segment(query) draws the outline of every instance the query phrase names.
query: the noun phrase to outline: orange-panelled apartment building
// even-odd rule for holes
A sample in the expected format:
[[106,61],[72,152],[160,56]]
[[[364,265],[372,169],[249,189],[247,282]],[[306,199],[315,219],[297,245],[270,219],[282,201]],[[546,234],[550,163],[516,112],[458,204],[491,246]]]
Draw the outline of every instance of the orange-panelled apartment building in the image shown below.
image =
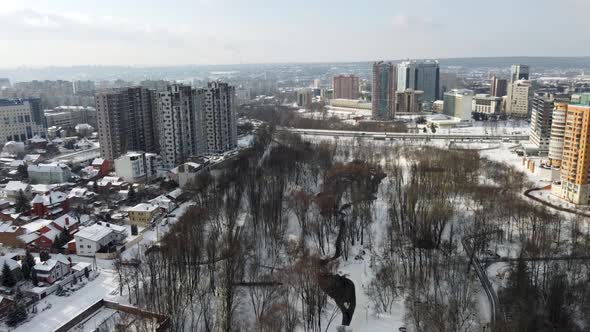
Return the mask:
[[561,194],[562,198],[577,205],[585,205],[589,204],[590,194],[589,174],[590,168],[590,105],[586,104],[568,104],[565,119],[565,129],[563,139],[563,147],[560,176],[561,180]]

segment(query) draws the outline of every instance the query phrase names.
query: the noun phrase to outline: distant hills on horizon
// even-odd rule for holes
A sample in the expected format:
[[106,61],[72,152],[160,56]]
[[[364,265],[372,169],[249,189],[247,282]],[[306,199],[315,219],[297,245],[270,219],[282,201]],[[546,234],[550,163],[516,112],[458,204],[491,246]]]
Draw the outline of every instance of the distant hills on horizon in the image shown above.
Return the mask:
[[[297,66],[304,66],[313,69],[326,69],[343,66],[350,70],[358,68],[365,72],[373,61],[361,61],[357,62],[343,62],[293,63],[228,64],[210,65],[186,65],[152,66],[98,65],[55,66],[33,67],[23,66],[16,68],[0,68],[0,77],[9,77],[13,82],[30,80],[61,79],[71,80],[78,79],[105,80],[118,78],[127,79],[157,79],[169,77],[197,77],[213,71],[230,71],[235,70],[247,73],[249,72],[256,73],[261,69],[266,70],[279,70]],[[513,64],[528,64],[532,70],[557,69],[586,69],[590,71],[590,56],[566,57],[542,56],[507,56],[505,57],[480,57],[446,58],[437,59],[443,69],[450,67],[462,67],[470,69],[481,68],[497,68],[508,67]],[[398,62],[406,59],[387,60],[385,61]]]

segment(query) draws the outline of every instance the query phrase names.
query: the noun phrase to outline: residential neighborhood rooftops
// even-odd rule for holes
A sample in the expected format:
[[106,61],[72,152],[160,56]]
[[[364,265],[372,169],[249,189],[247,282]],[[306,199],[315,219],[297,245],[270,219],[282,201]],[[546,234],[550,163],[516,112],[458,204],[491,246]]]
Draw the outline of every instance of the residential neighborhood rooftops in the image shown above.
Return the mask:
[[44,219],[38,219],[22,226],[24,228],[29,232],[35,232],[48,225],[51,224],[52,220]]
[[12,191],[17,192],[21,190],[26,191],[30,186],[29,184],[21,182],[22,181],[10,181],[6,184],[5,191]]
[[37,194],[30,203],[35,204],[41,203],[45,205],[46,206],[50,206],[65,201],[67,198],[66,193],[53,191],[45,195]]
[[80,238],[95,242],[109,235],[114,230],[109,227],[97,224],[87,227],[81,228],[75,236],[76,238]]
[[127,210],[130,212],[151,212],[156,210],[157,208],[158,210],[158,206],[146,203],[140,203],[133,207],[128,208]]
[[59,262],[69,265],[70,261],[65,256],[61,254],[57,254],[48,260],[44,262],[39,263],[34,266],[34,269],[40,271],[51,271],[58,263]]

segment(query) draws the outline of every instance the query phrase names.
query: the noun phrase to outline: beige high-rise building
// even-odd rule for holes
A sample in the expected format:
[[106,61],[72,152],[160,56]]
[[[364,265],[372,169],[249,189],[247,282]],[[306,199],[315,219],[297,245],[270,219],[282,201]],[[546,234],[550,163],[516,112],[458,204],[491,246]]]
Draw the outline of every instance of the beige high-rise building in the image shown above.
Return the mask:
[[359,78],[354,75],[339,75],[334,77],[333,78],[333,99],[359,99]]
[[524,80],[520,80],[513,83],[509,84],[508,89],[508,93],[506,101],[506,114],[513,117],[524,118],[528,117],[531,109],[532,103],[532,88],[531,81]]
[[95,95],[95,99],[101,156],[106,159],[112,161],[129,151],[157,152],[158,146],[155,113],[155,96],[152,91],[142,87],[131,87],[100,92]]

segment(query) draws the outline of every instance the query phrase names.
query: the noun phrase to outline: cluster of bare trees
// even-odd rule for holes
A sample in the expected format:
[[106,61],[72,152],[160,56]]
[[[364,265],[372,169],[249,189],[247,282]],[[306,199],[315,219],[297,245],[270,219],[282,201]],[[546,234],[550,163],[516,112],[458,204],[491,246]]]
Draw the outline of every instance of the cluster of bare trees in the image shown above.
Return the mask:
[[[508,315],[508,326],[495,326],[499,329],[526,331],[540,330],[549,326],[566,331],[581,329],[586,318],[581,313],[588,308],[589,260],[580,259],[559,261],[560,257],[588,257],[588,223],[554,213],[526,199],[521,193],[531,186],[525,175],[506,164],[481,158],[476,151],[451,151],[426,145],[398,146],[387,150],[378,148],[378,154],[386,160],[384,169],[388,176],[381,189],[386,196],[389,210],[380,252],[373,260],[374,279],[366,288],[377,312],[389,312],[396,298],[405,298],[407,324],[419,331],[472,331],[478,328],[479,322],[475,296],[481,290],[470,268],[474,257],[465,257],[459,240],[463,238],[473,239],[475,253],[482,259],[493,255],[501,248],[511,248],[525,259],[519,268],[513,267],[512,276],[520,275],[521,282],[511,282],[507,290],[501,293],[500,301]],[[514,285],[521,285],[517,293]],[[573,296],[573,289],[581,290]],[[535,322],[528,326],[523,322]]]
[[[407,324],[417,331],[472,331],[481,328],[475,298],[482,291],[472,269],[473,257],[467,257],[461,246],[461,238],[473,239],[474,254],[483,259],[501,248],[514,247],[523,258],[588,255],[590,246],[588,221],[568,219],[527,201],[521,192],[529,186],[526,176],[507,165],[481,158],[476,151],[440,149],[429,145],[352,141],[305,141],[299,135],[274,133],[271,126],[262,126],[257,132],[253,147],[217,169],[202,173],[185,188],[194,203],[158,244],[143,249],[136,257],[118,260],[120,287],[133,303],[149,310],[171,316],[173,331],[324,331],[332,324],[338,308],[343,314],[343,323],[350,322],[355,304],[355,285],[345,278],[334,274],[340,260],[349,260],[362,248],[371,252],[371,266],[374,279],[363,288],[356,286],[356,292],[367,292],[376,312],[390,312],[397,300],[404,299]],[[524,259],[513,271],[506,293],[501,293],[500,300],[509,317],[509,324],[518,324],[534,312],[540,323],[563,327],[579,327],[583,312],[590,307],[588,261],[549,262]],[[533,291],[534,297],[514,296]]]
[[395,132],[408,132],[407,124],[403,122],[390,122],[362,121],[357,124],[352,124],[343,120],[337,116],[331,115],[321,108],[314,108],[313,111],[321,111],[320,116],[312,117],[300,114],[284,106],[272,105],[249,105],[242,109],[240,113],[250,118],[260,120],[278,126],[306,129],[340,130],[353,131]]

